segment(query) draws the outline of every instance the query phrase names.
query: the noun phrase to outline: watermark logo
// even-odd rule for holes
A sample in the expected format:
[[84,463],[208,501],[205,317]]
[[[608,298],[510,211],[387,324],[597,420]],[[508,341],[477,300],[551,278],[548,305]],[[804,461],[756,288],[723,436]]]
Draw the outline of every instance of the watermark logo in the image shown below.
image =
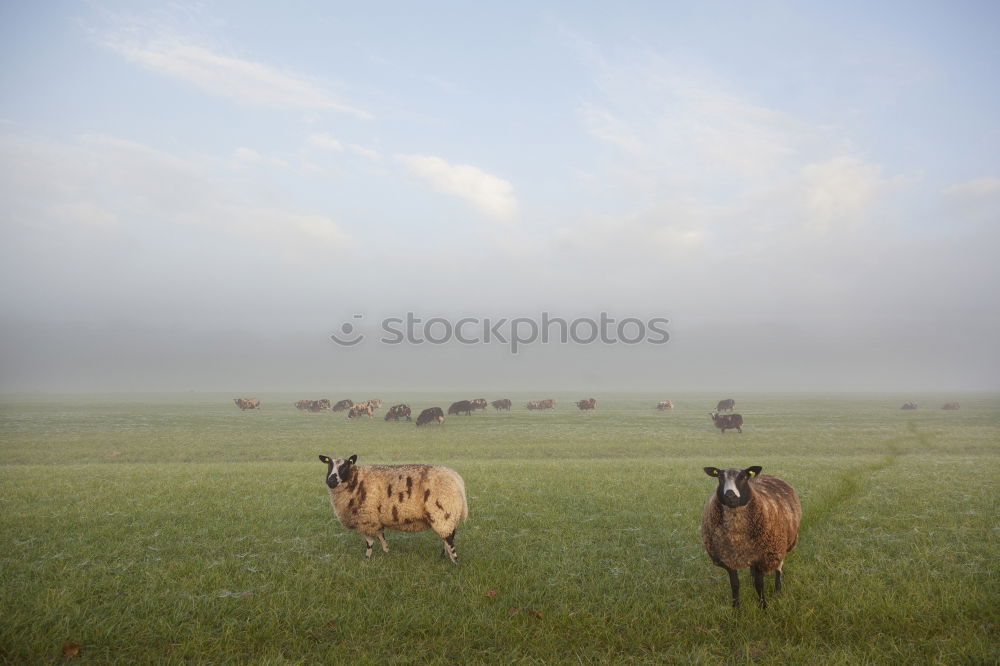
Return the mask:
[[[525,346],[536,344],[572,344],[587,345],[596,343],[634,345],[644,344],[661,345],[669,342],[668,319],[660,317],[643,318],[635,317],[614,318],[602,311],[598,317],[580,317],[572,319],[551,316],[548,312],[541,312],[538,318],[526,317],[464,317],[456,319],[441,317],[418,317],[414,312],[408,312],[403,316],[385,317],[378,322],[379,343],[387,345],[441,345],[452,343],[467,345],[499,344],[507,346],[512,354],[516,354]],[[362,314],[353,314],[354,323],[345,321],[330,337],[336,344],[346,347],[356,346],[367,337],[361,330]]]
[[[345,322],[340,327],[340,336],[336,333],[331,334],[330,338],[339,345],[348,347],[353,346],[364,340],[364,334],[359,332],[356,326],[350,322]],[[359,314],[354,314],[352,319],[359,320],[363,319],[363,315]]]

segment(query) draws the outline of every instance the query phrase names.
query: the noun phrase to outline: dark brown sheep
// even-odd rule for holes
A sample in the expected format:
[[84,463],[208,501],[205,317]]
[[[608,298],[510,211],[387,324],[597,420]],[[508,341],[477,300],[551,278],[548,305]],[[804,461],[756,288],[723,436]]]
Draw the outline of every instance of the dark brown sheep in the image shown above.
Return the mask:
[[801,506],[792,487],[777,477],[761,474],[761,466],[752,466],[745,469],[720,469],[713,467],[704,467],[705,474],[718,479],[717,489],[710,495],[705,505],[701,526],[701,537],[705,549],[714,564],[725,569],[729,575],[733,607],[739,606],[739,584],[738,570],[749,567],[760,605],[766,607],[763,580],[764,575],[775,571],[775,593],[781,590],[782,569],[785,557],[796,546],[802,514]]
[[444,413],[440,407],[432,407],[423,410],[418,416],[416,420],[416,426],[420,426],[435,421],[440,424],[445,421]]
[[738,414],[731,414],[723,415],[716,413],[711,413],[710,415],[716,427],[720,429],[723,434],[728,429],[737,429],[741,434],[744,423],[742,415]]

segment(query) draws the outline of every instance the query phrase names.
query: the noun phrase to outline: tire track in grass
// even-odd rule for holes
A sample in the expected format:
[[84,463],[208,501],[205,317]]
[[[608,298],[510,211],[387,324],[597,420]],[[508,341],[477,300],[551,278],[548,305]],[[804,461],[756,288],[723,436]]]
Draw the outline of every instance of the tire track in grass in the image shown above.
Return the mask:
[[[887,452],[873,464],[865,464],[849,468],[839,473],[835,485],[830,493],[810,502],[807,512],[804,508],[800,534],[807,534],[813,529],[824,524],[830,515],[859,495],[863,486],[868,484],[875,476],[896,464],[902,452],[900,442],[907,440],[911,436],[903,435],[886,442]],[[929,436],[918,431],[911,422],[908,429],[913,439],[925,447],[929,444]]]

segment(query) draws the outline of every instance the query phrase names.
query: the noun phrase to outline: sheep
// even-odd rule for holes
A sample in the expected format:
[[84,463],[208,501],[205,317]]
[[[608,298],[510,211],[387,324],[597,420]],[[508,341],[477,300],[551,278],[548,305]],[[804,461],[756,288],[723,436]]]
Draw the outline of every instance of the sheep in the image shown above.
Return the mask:
[[454,541],[457,524],[469,515],[463,478],[452,469],[443,466],[419,464],[389,465],[356,465],[357,454],[345,459],[333,459],[321,454],[318,458],[328,466],[326,478],[332,508],[340,523],[346,528],[356,530],[366,541],[365,557],[371,559],[374,540],[378,538],[384,553],[389,551],[383,532],[385,528],[414,532],[432,529],[444,542],[442,555],[447,554],[454,564],[458,561]]
[[716,427],[720,429],[723,435],[727,429],[737,429],[741,434],[744,421],[742,415],[738,414],[729,414],[723,415],[713,411],[710,415]]
[[423,410],[419,415],[416,421],[416,426],[420,426],[435,421],[441,425],[445,420],[444,414],[440,407],[432,407]]
[[705,549],[714,565],[725,568],[729,575],[733,607],[739,607],[739,585],[738,571],[749,566],[760,606],[766,608],[763,579],[765,574],[775,572],[775,593],[780,592],[784,559],[797,543],[799,526],[802,514],[801,506],[792,487],[777,477],[761,474],[761,466],[752,466],[742,470],[704,467],[705,473],[718,479],[717,489],[709,497],[705,505],[701,526],[701,537]]
[[448,409],[448,415],[456,415],[464,412],[468,417],[475,408],[473,404],[468,400],[461,400],[451,404],[451,405]]
[[406,404],[398,404],[390,407],[384,418],[385,421],[393,420],[398,422],[400,418],[404,418],[408,421],[412,420],[411,417],[411,408]]
[[373,418],[374,408],[371,402],[356,403],[349,409],[348,416],[349,419],[357,418],[363,415],[367,415],[369,419]]

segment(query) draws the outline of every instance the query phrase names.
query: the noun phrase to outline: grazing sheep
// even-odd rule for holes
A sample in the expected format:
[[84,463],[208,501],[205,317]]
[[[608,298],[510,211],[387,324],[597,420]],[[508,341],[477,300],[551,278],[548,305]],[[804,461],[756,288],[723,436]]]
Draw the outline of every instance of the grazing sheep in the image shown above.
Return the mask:
[[347,459],[333,459],[321,454],[318,458],[328,465],[326,479],[332,507],[339,521],[345,528],[357,531],[366,541],[365,558],[371,558],[374,541],[377,537],[384,552],[389,552],[384,536],[384,528],[415,532],[431,529],[443,540],[443,554],[447,554],[453,563],[457,563],[457,553],[454,546],[454,538],[458,522],[467,518],[468,510],[464,482],[460,475],[452,469],[442,466],[418,464],[392,465],[356,465],[357,456],[353,455]]
[[411,410],[409,406],[405,404],[398,404],[391,407],[385,415],[385,421],[393,420],[398,422],[400,418],[404,418],[409,422],[411,419]]
[[912,401],[908,401],[901,406],[900,410],[914,410],[918,409],[918,404]]
[[505,398],[503,399],[495,400],[490,403],[495,409],[497,411],[505,410],[510,411],[512,404],[510,399]]
[[597,406],[597,402],[596,398],[590,398],[582,400],[575,402],[578,409],[582,411],[592,410],[596,410]]
[[675,406],[671,400],[666,400],[658,403],[656,409],[660,411],[668,410],[672,410]]
[[474,399],[469,402],[473,407],[473,409],[478,410],[485,410],[488,405],[486,399],[482,398],[477,398],[479,399]]
[[948,402],[943,405],[942,410],[956,410],[960,409],[960,402]]
[[474,405],[468,400],[462,400],[453,403],[448,409],[448,415],[456,415],[464,412],[467,415],[471,415],[472,410],[475,409]]
[[357,418],[363,415],[367,415],[369,419],[373,418],[374,407],[370,402],[356,403],[351,407],[348,413],[348,418],[352,419]]
[[793,488],[779,478],[769,475],[761,475],[761,466],[752,466],[745,469],[720,469],[713,467],[704,467],[705,473],[718,479],[717,489],[709,497],[705,505],[701,526],[701,537],[705,549],[714,564],[725,569],[729,574],[733,607],[739,607],[739,585],[738,570],[749,567],[761,607],[766,607],[763,580],[765,574],[775,571],[775,593],[781,590],[782,567],[785,557],[796,545],[802,513],[800,505]]
[[260,408],[260,401],[256,398],[235,398],[234,403],[242,410],[251,410]]
[[720,429],[723,435],[727,429],[737,429],[741,434],[744,423],[742,415],[738,414],[733,414],[723,415],[716,413],[709,413],[716,427]]
[[420,426],[435,421],[441,425],[445,420],[444,413],[440,407],[432,407],[423,410],[418,416],[416,422],[416,426]]
[[735,408],[735,399],[728,399],[720,400],[717,404],[716,411],[720,412],[724,410],[731,411]]
[[350,409],[354,404],[351,399],[345,399],[339,401],[333,406],[332,411],[336,412],[343,411]]
[[306,399],[304,400],[300,400],[294,404],[298,410],[306,410],[312,412],[317,412],[331,409],[331,404],[329,399],[311,400]]

